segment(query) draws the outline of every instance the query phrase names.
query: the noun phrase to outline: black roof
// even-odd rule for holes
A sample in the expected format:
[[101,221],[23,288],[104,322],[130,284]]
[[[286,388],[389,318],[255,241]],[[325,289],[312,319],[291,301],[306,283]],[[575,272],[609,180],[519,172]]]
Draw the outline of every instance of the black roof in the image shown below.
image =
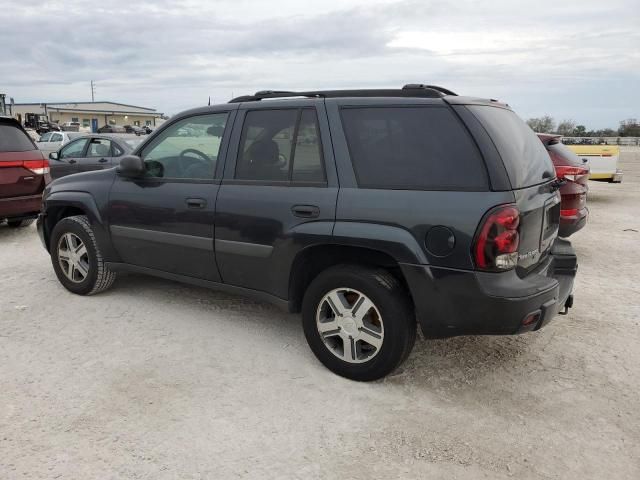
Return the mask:
[[228,103],[236,103],[254,101],[273,98],[302,97],[319,98],[356,97],[407,97],[440,98],[446,96],[456,96],[456,94],[446,88],[432,85],[416,84],[408,84],[400,89],[365,89],[343,90],[296,91],[282,91],[266,90],[257,92],[252,95],[247,95],[234,98]]

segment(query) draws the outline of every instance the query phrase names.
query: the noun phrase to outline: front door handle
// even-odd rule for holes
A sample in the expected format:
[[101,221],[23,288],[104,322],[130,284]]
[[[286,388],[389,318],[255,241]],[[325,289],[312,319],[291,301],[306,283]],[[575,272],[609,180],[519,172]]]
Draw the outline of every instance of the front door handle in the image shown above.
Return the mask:
[[207,203],[205,199],[199,198],[187,198],[186,201],[187,207],[190,208],[197,209],[201,209],[205,207]]
[[76,160],[72,159],[71,159],[67,162],[70,164],[75,164],[76,162]]
[[320,213],[319,207],[312,205],[294,205],[291,209],[293,215],[298,217],[305,218],[315,218],[319,217]]
[[109,161],[105,158],[101,158],[99,161],[100,163],[104,163]]

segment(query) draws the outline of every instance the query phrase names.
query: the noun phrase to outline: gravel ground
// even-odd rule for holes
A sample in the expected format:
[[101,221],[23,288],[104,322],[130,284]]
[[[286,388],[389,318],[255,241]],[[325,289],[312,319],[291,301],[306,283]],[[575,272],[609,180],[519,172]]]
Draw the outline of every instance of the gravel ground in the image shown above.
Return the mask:
[[528,478],[640,479],[640,281],[640,149],[623,152],[624,184],[590,183],[591,218],[587,228],[572,238],[581,263],[575,291],[575,308],[539,332],[513,337],[472,337],[419,342],[402,370],[382,381],[363,385],[334,376],[317,362],[306,345],[298,316],[282,313],[271,306],[220,293],[141,276],[120,277],[111,291],[89,298],[70,295],[58,283],[33,226],[19,231],[0,228],[0,478],[79,479],[359,478]]

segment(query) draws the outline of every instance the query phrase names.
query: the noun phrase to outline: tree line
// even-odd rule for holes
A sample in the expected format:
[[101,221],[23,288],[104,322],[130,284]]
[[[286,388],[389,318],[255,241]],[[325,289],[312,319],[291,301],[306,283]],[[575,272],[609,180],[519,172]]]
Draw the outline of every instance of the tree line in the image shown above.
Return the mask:
[[569,119],[563,120],[556,124],[554,118],[549,115],[540,117],[528,118],[527,123],[536,133],[553,133],[568,137],[574,136],[577,137],[640,137],[640,120],[633,118],[620,121],[620,127],[616,130],[610,128],[598,130],[587,130],[585,126],[577,124],[574,120]]

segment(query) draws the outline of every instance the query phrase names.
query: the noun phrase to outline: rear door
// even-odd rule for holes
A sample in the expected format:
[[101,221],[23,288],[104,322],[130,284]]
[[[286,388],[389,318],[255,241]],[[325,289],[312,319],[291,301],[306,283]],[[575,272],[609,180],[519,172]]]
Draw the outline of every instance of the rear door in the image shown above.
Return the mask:
[[111,167],[113,162],[113,149],[112,140],[105,138],[96,137],[90,139],[84,157],[80,162],[82,171],[100,170]]
[[512,110],[500,106],[478,105],[471,105],[466,107],[478,119],[490,136],[499,153],[510,181],[515,198],[515,202],[520,212],[520,223],[519,232],[520,238],[518,268],[525,271],[531,270],[545,258],[558,233],[560,213],[560,193],[552,186],[555,179],[555,169],[545,147],[532,130]]
[[283,299],[288,298],[289,274],[294,257],[303,249],[317,243],[326,243],[331,234],[334,223],[338,188],[323,100],[248,102],[242,105],[235,125],[224,177],[216,204],[216,258],[224,283],[267,292]]

